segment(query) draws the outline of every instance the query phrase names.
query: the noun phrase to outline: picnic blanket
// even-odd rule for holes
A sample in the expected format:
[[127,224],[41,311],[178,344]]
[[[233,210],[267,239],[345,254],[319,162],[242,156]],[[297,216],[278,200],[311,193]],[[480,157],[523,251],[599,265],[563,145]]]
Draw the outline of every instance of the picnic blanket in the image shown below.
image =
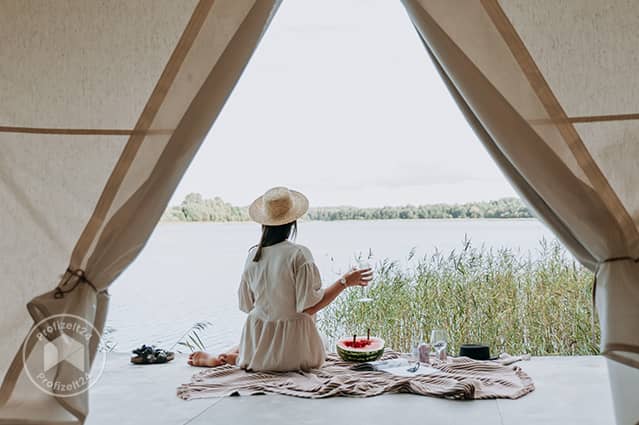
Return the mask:
[[[450,358],[448,362],[439,362],[421,367],[417,372],[397,374],[386,371],[355,371],[350,369],[354,363],[341,361],[335,354],[329,354],[326,362],[321,368],[305,372],[248,372],[235,366],[227,365],[203,370],[192,377],[191,382],[181,385],[177,390],[177,396],[185,400],[239,395],[278,394],[304,398],[317,399],[338,396],[361,397],[370,397],[388,393],[407,393],[451,399],[470,400],[500,398],[517,399],[534,390],[533,380],[518,366],[507,366],[491,361],[477,361],[464,357]],[[399,353],[387,350],[381,360],[395,359],[399,357]]]

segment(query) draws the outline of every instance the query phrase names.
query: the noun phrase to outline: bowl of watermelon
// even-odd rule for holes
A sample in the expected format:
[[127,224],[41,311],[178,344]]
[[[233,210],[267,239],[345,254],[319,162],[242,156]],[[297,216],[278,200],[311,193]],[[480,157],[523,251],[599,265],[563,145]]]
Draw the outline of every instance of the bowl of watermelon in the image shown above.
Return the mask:
[[352,362],[368,362],[377,360],[383,355],[384,351],[385,343],[383,339],[375,337],[360,337],[354,336],[339,340],[336,345],[337,353],[342,360]]

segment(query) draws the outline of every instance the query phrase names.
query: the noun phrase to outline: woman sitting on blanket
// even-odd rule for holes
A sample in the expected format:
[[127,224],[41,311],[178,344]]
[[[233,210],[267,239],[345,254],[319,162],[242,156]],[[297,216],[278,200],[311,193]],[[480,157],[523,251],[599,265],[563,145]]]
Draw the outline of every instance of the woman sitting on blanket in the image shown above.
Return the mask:
[[268,191],[252,203],[249,209],[251,219],[262,225],[262,236],[259,244],[250,249],[240,281],[239,292],[239,308],[248,314],[239,346],[217,356],[200,351],[190,355],[188,362],[192,366],[214,367],[226,364],[238,365],[242,368],[255,371],[284,371],[307,370],[320,367],[323,363],[326,355],[323,342],[316,327],[314,315],[333,301],[345,288],[353,286],[366,286],[372,278],[372,269],[352,270],[328,287],[322,289],[319,271],[308,248],[287,240],[296,234],[297,227],[296,222],[308,209],[308,200],[303,194],[283,187],[276,187]]

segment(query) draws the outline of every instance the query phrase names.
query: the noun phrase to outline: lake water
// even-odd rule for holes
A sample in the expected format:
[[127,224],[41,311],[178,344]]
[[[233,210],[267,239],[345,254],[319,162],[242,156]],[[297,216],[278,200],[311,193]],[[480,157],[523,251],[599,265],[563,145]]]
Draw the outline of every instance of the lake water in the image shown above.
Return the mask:
[[[111,287],[111,302],[107,326],[114,330],[107,336],[116,346],[116,351],[129,351],[142,343],[159,345],[167,349],[185,333],[195,322],[208,321],[213,324],[201,334],[205,342],[212,351],[222,350],[237,343],[245,315],[238,310],[236,290],[248,248],[256,243],[259,238],[260,226],[253,223],[162,223],[156,229],[143,252]],[[535,219],[510,220],[495,219],[491,220],[408,220],[305,222],[299,224],[297,242],[310,247],[326,283],[335,282],[338,273],[348,267],[355,252],[371,249],[376,259],[387,258],[400,261],[405,260],[412,248],[420,256],[439,250],[445,252],[460,248],[465,237],[471,238],[473,245],[494,248],[507,247],[518,251],[523,255],[535,255],[540,239],[555,240],[550,231]]]

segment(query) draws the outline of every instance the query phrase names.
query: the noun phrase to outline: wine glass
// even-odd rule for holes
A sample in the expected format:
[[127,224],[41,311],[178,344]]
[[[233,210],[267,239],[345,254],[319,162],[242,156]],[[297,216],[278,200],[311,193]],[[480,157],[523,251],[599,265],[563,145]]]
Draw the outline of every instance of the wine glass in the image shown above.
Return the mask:
[[413,362],[413,366],[409,367],[406,371],[413,373],[419,369],[420,365],[420,357],[419,348],[422,343],[422,338],[419,336],[415,336],[417,337],[412,338],[410,344],[410,350],[407,354],[407,358],[409,362],[409,364]]
[[[360,270],[365,269],[373,269],[374,265],[374,257],[371,248],[357,252],[354,259],[355,261],[351,268]],[[367,286],[361,286],[360,289],[361,292],[358,301],[362,303],[368,303],[374,301],[369,295],[369,289],[372,282],[373,281],[369,281]]]
[[436,358],[440,360],[446,360],[447,336],[446,330],[440,329],[433,329],[431,332],[431,340],[430,338],[431,345],[436,354]]

